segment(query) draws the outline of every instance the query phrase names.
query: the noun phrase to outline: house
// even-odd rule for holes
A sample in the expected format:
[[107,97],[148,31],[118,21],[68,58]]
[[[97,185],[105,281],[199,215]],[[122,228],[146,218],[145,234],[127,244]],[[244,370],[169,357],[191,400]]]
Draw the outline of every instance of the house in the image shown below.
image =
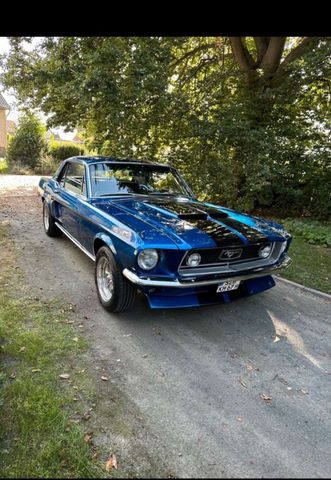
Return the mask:
[[76,134],[72,140],[72,142],[80,144],[83,144],[84,142],[84,141],[80,135],[78,134],[80,133],[76,133]]
[[17,126],[15,121],[11,120],[7,120],[6,122],[7,132],[7,139],[10,136],[14,136],[16,132]]
[[9,105],[4,98],[0,92],[0,157],[4,157],[6,148],[7,146],[7,124],[6,122],[7,118],[7,113],[10,109]]
[[62,139],[58,133],[53,131],[50,128],[46,133],[46,138],[49,142],[52,139],[58,141],[62,141]]

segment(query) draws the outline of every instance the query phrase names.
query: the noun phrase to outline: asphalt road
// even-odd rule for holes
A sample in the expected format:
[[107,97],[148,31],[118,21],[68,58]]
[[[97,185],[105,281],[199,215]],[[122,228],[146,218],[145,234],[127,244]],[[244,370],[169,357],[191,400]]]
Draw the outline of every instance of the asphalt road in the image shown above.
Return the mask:
[[[41,202],[32,197],[14,198],[0,196],[0,221],[8,221],[20,253],[19,262],[32,289],[44,298],[59,297],[75,304],[85,320],[93,357],[101,363],[130,403],[130,421],[138,422],[137,439],[148,453],[148,457],[165,465],[171,474],[180,477],[331,477],[331,423],[330,419],[331,369],[331,304],[329,300],[278,281],[276,287],[259,295],[229,304],[191,309],[159,311],[150,310],[144,297],[140,295],[133,310],[119,315],[108,314],[97,301],[93,278],[93,263],[66,238],[52,239],[44,235],[41,218]],[[128,461],[130,449],[125,440],[118,447],[118,454],[123,462]],[[103,434],[106,442],[108,426],[107,415],[103,419]]]

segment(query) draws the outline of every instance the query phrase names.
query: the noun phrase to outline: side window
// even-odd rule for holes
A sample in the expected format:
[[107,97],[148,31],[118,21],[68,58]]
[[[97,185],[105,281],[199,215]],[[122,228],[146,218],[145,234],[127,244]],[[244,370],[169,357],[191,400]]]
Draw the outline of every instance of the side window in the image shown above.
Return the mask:
[[73,163],[69,163],[63,176],[61,180],[61,183],[65,189],[70,191],[74,193],[86,195],[85,174],[84,164]]

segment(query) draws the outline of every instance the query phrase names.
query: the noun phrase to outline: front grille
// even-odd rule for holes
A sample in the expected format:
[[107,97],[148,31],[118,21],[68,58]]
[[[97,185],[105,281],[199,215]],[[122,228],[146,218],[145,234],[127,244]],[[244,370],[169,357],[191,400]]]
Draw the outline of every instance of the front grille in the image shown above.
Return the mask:
[[[264,242],[255,244],[243,246],[231,246],[222,248],[202,249],[193,250],[188,252],[187,253],[183,260],[180,268],[192,268],[186,265],[186,257],[193,253],[199,253],[201,257],[201,262],[198,268],[207,266],[212,265],[222,265],[230,263],[234,263],[239,262],[256,259],[260,259],[259,254],[260,248],[267,245],[271,245],[271,242]],[[229,255],[226,254],[229,252]]]
[[[179,267],[179,274],[185,277],[189,276],[214,274],[221,273],[234,272],[267,266],[276,262],[283,250],[283,242],[276,242],[272,244],[268,241],[244,246],[232,246],[220,248],[204,249],[197,249],[186,252]],[[186,265],[186,256],[196,252],[201,255],[201,262],[198,267],[190,267]],[[261,247],[271,244],[272,246],[271,253],[268,258],[261,258],[258,254]],[[241,250],[240,257],[223,259],[222,254],[225,250],[236,251]]]

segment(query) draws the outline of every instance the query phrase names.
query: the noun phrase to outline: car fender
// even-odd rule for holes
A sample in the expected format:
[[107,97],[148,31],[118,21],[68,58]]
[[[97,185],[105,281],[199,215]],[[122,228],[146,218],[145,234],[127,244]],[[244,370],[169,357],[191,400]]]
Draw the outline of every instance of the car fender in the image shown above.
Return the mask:
[[107,233],[99,232],[100,233],[96,234],[93,240],[93,245],[94,255],[95,253],[95,244],[98,239],[105,243],[110,249],[115,256],[117,257],[117,252],[113,242],[109,235],[105,234]]

